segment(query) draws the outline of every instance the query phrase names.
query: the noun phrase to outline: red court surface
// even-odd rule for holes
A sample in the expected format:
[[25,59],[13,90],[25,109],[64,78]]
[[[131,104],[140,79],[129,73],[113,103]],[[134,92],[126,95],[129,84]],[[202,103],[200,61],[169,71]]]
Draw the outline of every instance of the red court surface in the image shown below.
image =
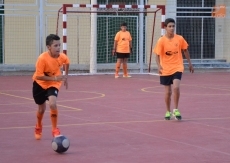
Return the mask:
[[198,72],[193,74],[185,73],[183,76],[181,86],[181,95],[179,108],[182,114],[183,120],[179,121],[174,120],[166,121],[164,119],[165,109],[163,88],[159,83],[159,76],[147,75],[133,75],[133,78],[126,79],[124,78],[114,79],[114,75],[74,76],[69,77],[69,90],[61,88],[58,99],[59,119],[59,126],[61,133],[69,138],[70,142],[70,148],[65,154],[58,154],[53,151],[51,147],[51,126],[48,104],[43,123],[43,136],[41,140],[34,140],[34,129],[36,118],[35,116],[37,107],[32,98],[32,85],[31,76],[0,76],[0,163],[88,163],[205,163],[230,163],[230,130],[229,126],[230,122],[230,72]]

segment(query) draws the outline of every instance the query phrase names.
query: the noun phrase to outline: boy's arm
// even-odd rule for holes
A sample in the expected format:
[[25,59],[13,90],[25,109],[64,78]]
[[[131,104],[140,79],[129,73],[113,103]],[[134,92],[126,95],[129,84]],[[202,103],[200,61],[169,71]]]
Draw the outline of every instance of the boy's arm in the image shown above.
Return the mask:
[[132,40],[130,40],[129,43],[130,50],[130,54],[132,54]]
[[62,75],[56,76],[49,76],[43,75],[45,76],[36,76],[37,81],[38,80],[49,81],[62,81],[66,80],[66,77]]
[[158,55],[157,54],[155,58],[158,68],[158,73],[161,74],[162,74],[162,68],[160,64],[160,56]]
[[115,39],[113,47],[112,54],[113,56],[115,54],[117,45],[117,41]]
[[68,75],[69,73],[69,63],[67,64],[66,65],[65,75]]
[[37,81],[38,80],[49,81],[57,81],[58,80],[57,77],[43,76],[36,76]]
[[64,85],[66,88],[67,90],[68,88],[68,84],[67,77],[69,73],[69,63],[65,63],[67,64],[64,64],[64,68],[63,75],[65,79],[64,81]]
[[64,75],[68,76],[69,72],[69,68],[70,62],[69,58],[66,56],[66,58],[63,64],[64,70],[63,71],[63,75]]
[[194,71],[194,69],[191,63],[190,56],[188,49],[183,49],[185,50],[182,50],[184,55],[186,58],[189,64],[189,69],[192,74]]

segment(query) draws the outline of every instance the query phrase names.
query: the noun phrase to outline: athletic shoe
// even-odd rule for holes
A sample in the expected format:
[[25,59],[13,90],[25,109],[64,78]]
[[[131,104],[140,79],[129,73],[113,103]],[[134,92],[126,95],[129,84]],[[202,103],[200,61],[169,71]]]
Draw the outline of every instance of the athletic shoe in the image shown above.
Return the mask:
[[181,120],[182,118],[180,113],[178,109],[174,109],[173,112],[173,116],[174,116],[176,120]]
[[165,115],[165,120],[170,120],[171,118],[171,112],[167,111]]
[[127,75],[123,75],[123,78],[131,78],[133,76]]
[[42,127],[38,127],[36,124],[35,129],[35,139],[40,140],[42,136]]
[[57,128],[53,130],[52,133],[53,137],[60,135],[60,131],[59,128]]
[[119,75],[117,74],[116,73],[115,78],[119,78]]

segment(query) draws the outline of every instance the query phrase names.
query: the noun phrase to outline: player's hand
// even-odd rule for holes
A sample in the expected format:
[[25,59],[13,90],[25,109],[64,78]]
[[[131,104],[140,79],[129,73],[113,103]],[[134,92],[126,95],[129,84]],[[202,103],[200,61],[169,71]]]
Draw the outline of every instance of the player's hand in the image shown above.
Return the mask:
[[161,74],[162,74],[162,71],[163,69],[160,65],[158,68],[158,73]]
[[68,88],[68,79],[67,81],[68,78],[67,77],[69,76],[65,75],[60,75],[56,77],[57,79],[57,81],[64,81],[64,85],[66,88],[67,90]]
[[194,73],[194,69],[192,65],[190,63],[189,67],[189,71],[192,73]]
[[67,90],[68,88],[68,82],[67,77],[65,81],[64,79],[64,85],[66,88]]
[[56,80],[59,81],[66,81],[67,79],[67,75],[58,75],[60,76],[56,76]]
[[130,54],[134,53],[133,52],[131,47],[130,50]]
[[113,57],[114,56],[116,52],[113,48],[112,53]]

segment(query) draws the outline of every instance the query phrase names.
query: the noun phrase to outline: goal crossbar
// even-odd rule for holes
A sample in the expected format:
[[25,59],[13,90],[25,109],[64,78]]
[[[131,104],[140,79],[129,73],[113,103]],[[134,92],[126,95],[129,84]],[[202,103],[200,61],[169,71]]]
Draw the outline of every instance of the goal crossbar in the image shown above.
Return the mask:
[[125,5],[121,4],[117,5],[107,4],[63,4],[62,10],[63,14],[63,53],[67,54],[67,8],[71,7],[78,8],[118,8],[128,8],[145,9],[161,9],[161,35],[165,34],[164,33],[164,29],[165,11],[165,6],[163,5]]
[[[112,12],[122,13],[155,13],[160,10],[161,10],[161,20],[160,24],[161,30],[161,35],[165,34],[164,33],[164,29],[165,13],[165,5],[136,5],[112,4],[63,4],[62,8],[58,11],[61,12],[62,12],[62,21],[63,33],[62,31],[63,37],[63,53],[67,54],[67,13],[104,13],[104,11],[97,11],[97,9],[113,9],[116,11],[105,11],[108,13]],[[79,11],[68,11],[68,8],[91,8],[91,10],[83,11],[79,9]],[[135,11],[129,11],[129,9],[138,9]],[[147,9],[155,9],[154,11],[150,10],[151,11],[145,10]],[[125,11],[119,11],[123,9]],[[155,20],[154,23],[155,25]],[[89,72],[92,73],[94,72]]]

